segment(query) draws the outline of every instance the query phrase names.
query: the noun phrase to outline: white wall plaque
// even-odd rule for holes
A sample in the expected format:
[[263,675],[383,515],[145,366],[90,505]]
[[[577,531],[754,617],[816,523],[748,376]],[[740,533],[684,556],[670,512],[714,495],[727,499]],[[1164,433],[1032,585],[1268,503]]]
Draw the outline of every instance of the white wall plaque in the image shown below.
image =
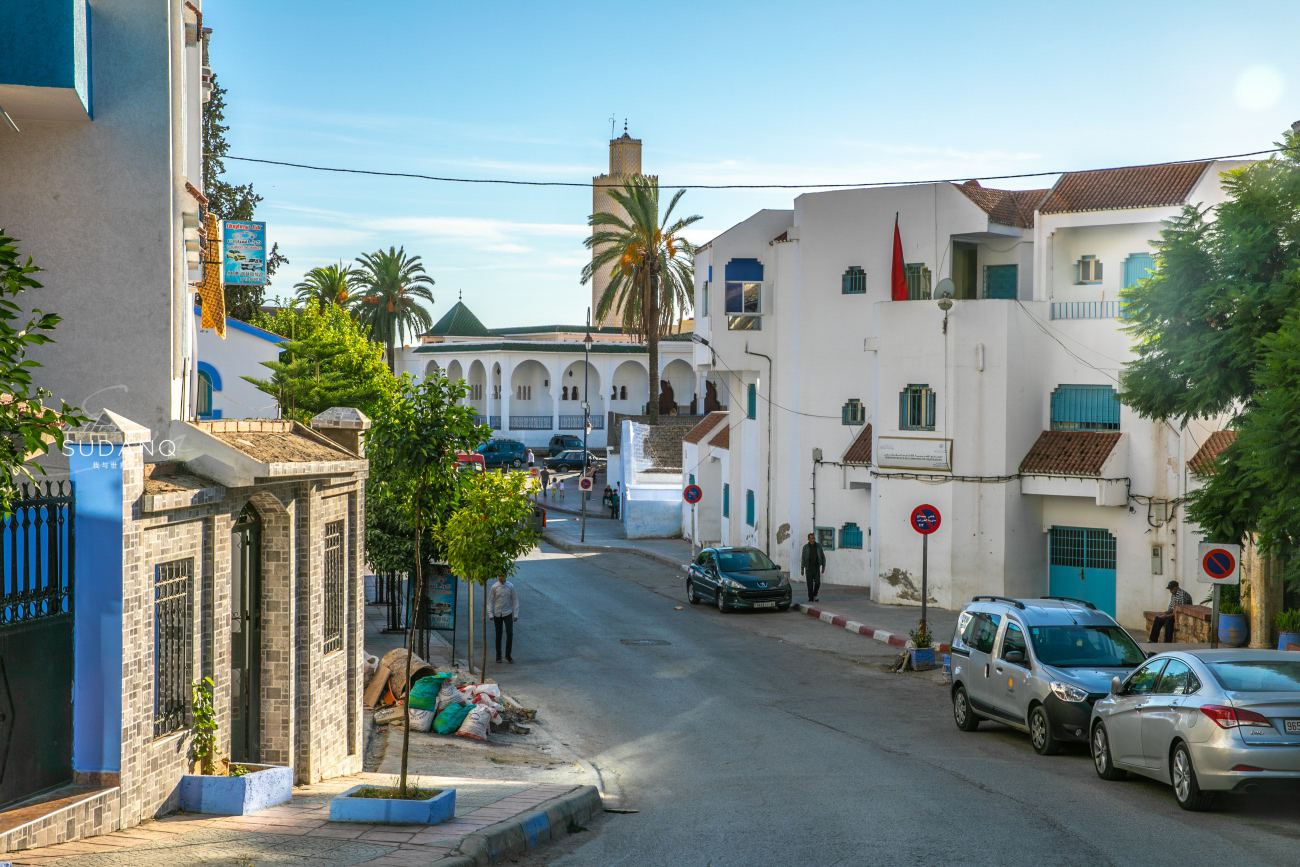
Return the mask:
[[952,439],[939,438],[923,438],[880,436],[877,443],[874,463],[881,469],[925,470],[951,472]]

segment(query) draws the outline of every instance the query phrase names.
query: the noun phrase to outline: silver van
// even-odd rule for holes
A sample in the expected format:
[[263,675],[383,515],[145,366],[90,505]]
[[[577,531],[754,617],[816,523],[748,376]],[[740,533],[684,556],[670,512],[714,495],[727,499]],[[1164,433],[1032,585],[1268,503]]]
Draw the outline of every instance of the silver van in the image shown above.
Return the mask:
[[961,611],[951,646],[953,720],[961,731],[974,731],[982,718],[1029,732],[1034,750],[1043,756],[1056,753],[1063,742],[1087,742],[1093,703],[1108,694],[1112,677],[1124,678],[1147,657],[1117,621],[1088,602],[1062,597],[1019,599],[996,596],[976,596]]

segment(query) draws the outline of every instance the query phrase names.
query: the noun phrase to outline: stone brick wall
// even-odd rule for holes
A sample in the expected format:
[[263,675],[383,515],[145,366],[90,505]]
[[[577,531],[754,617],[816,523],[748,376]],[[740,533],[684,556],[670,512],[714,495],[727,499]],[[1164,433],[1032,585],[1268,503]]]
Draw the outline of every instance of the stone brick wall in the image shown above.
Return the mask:
[[[1179,643],[1207,643],[1210,639],[1210,630],[1211,610],[1208,606],[1194,605],[1180,605],[1175,607],[1175,625],[1174,642]],[[1145,611],[1148,630],[1157,615],[1164,612]]]

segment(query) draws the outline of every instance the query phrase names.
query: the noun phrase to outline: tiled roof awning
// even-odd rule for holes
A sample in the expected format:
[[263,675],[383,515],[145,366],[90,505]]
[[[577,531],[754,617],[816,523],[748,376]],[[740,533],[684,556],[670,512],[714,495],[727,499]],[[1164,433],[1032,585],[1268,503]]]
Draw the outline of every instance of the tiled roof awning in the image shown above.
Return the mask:
[[1048,193],[1048,189],[1018,190],[1006,190],[985,188],[976,181],[972,180],[959,185],[953,185],[989,215],[990,220],[1000,224],[1032,229],[1035,209]]
[[698,444],[720,423],[726,419],[728,412],[715,411],[706,415],[682,440],[687,443]]
[[1021,474],[1036,475],[1098,477],[1104,464],[1123,434],[1116,432],[1061,431],[1049,430],[1042,433],[1022,462],[1019,469]]
[[1237,438],[1237,431],[1233,430],[1214,431],[1188,462],[1188,466],[1195,474],[1203,476],[1212,475],[1216,470],[1217,457]]
[[718,433],[709,441],[709,445],[713,447],[729,450],[729,440],[730,426],[724,425]]
[[868,423],[843,455],[842,462],[846,464],[869,466],[872,461],[872,425]]
[[1210,162],[1190,162],[1065,173],[1039,207],[1040,214],[1048,214],[1103,210],[1171,206],[1185,203],[1194,186],[1209,166]]
[[170,438],[177,443],[176,458],[182,461],[196,474],[210,478],[229,488],[251,485],[255,479],[299,476],[365,474],[368,466],[364,458],[299,423],[288,420],[232,420],[201,422],[173,421]]

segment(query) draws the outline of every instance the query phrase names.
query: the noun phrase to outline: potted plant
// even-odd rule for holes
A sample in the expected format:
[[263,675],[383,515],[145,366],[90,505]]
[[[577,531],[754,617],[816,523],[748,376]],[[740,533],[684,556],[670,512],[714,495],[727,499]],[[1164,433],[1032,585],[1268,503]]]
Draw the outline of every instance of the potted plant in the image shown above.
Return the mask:
[[364,785],[355,786],[334,797],[330,803],[330,820],[370,823],[415,824],[437,824],[453,817],[455,809],[455,789],[431,789],[408,783],[404,789],[399,785],[388,786]]
[[920,627],[909,632],[912,646],[908,649],[909,659],[912,668],[918,671],[929,670],[935,668],[935,651],[933,645],[933,635],[926,627]]
[[1276,614],[1275,623],[1279,631],[1278,650],[1284,650],[1289,649],[1288,645],[1300,646],[1300,609],[1290,609]]
[[1229,600],[1222,600],[1219,606],[1218,629],[1218,642],[1222,645],[1230,647],[1237,647],[1245,645],[1249,639],[1249,628],[1248,619],[1242,606],[1237,602]]
[[292,793],[292,771],[289,767],[247,763],[233,763],[223,757],[219,762],[216,746],[217,721],[213,703],[213,681],[209,676],[193,683],[192,754],[198,773],[183,775],[180,785],[180,809],[190,812],[223,815],[247,815],[290,800]]

